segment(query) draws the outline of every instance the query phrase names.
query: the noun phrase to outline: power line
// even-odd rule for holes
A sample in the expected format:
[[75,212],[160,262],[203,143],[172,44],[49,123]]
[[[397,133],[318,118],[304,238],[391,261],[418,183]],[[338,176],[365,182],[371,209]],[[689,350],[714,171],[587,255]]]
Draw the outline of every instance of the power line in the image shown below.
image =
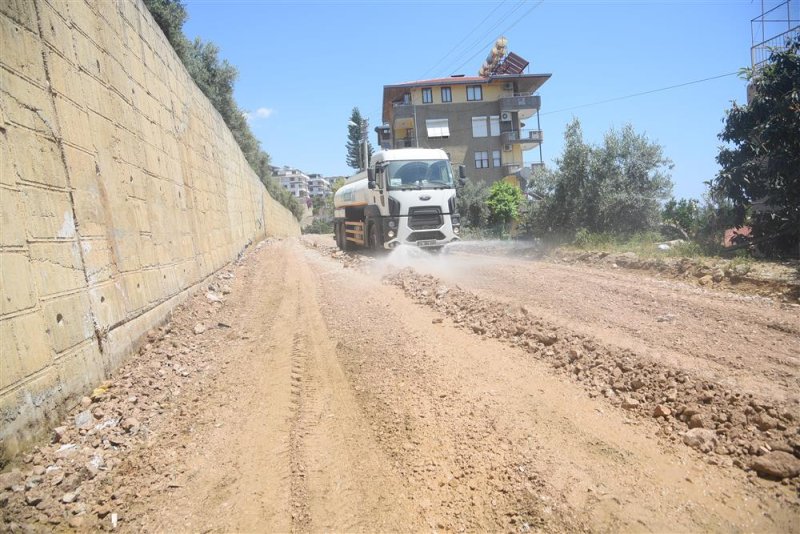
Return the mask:
[[[483,40],[488,36],[493,34],[496,35],[495,30],[507,19],[525,5],[525,0],[521,0],[521,1],[504,14],[487,29],[481,34],[458,55],[450,64],[451,65],[462,60],[463,57],[477,47],[479,48],[475,56],[485,51]],[[448,69],[451,72],[455,72],[464,65],[458,66],[460,67]],[[494,42],[494,37],[492,42]]]
[[546,115],[558,113],[612,102],[631,98],[678,88],[705,82],[722,78],[738,74],[738,71],[737,71],[706,78],[655,89],[612,98],[585,104],[578,105],[539,114],[542,115]]
[[481,20],[473,29],[469,31],[463,39],[457,43],[454,47],[422,74],[421,79],[425,77],[431,71],[448,57],[477,30],[508,0],[502,0],[495,8],[490,11],[488,15]]
[[[505,34],[518,24],[528,15],[535,9],[541,5],[544,0],[539,0],[528,10],[524,13],[514,22],[509,26],[504,29],[500,34],[501,35]],[[482,52],[483,49],[481,49],[452,71],[457,71],[471,61]],[[523,3],[521,3],[517,8],[521,7]],[[488,46],[492,45],[491,41]]]

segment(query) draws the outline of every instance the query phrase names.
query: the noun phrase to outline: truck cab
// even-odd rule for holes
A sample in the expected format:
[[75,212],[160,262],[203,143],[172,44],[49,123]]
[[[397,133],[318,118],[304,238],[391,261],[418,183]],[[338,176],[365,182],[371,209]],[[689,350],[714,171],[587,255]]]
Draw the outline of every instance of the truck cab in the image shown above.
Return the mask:
[[343,250],[354,244],[376,249],[390,249],[402,244],[426,248],[439,248],[446,244],[459,239],[460,221],[456,206],[456,182],[450,162],[443,150],[410,148],[381,151],[374,155],[367,171],[353,176],[337,192],[334,199],[334,226],[337,243]]

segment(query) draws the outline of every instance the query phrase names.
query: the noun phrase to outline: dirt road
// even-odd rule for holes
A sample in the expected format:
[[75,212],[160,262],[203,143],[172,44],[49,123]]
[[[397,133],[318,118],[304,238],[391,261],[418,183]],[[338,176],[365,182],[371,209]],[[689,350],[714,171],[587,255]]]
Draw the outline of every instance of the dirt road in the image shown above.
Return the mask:
[[[643,275],[466,254],[420,260],[400,253],[384,258],[348,257],[334,251],[330,239],[306,238],[260,245],[213,284],[211,296],[199,295],[172,319],[91,405],[124,423],[87,431],[70,428],[57,444],[43,446],[27,457],[17,478],[44,477],[33,489],[6,492],[5,525],[68,525],[74,528],[112,528],[112,513],[118,529],[156,531],[632,531],[800,531],[800,500],[796,473],[780,481],[762,479],[749,469],[752,461],[779,452],[797,461],[800,322],[796,308],[767,300],[711,292]],[[711,434],[692,448],[683,437],[690,427]],[[84,460],[101,456],[101,472],[85,474]],[[52,465],[67,472],[64,483],[52,484]],[[74,456],[63,456],[65,442],[78,444]],[[417,271],[396,271],[411,262]],[[39,501],[27,497],[33,490],[42,493]],[[64,491],[78,495],[64,502]]]

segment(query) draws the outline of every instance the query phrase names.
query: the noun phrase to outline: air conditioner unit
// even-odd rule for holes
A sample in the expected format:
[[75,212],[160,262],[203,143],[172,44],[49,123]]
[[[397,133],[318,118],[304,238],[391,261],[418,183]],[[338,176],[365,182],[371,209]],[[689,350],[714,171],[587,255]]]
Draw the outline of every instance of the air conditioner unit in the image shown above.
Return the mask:
[[500,120],[503,121],[508,122],[512,120],[512,113],[509,111],[502,111],[500,115]]
[[503,147],[503,151],[509,152],[512,151],[512,145],[510,144],[504,144]]

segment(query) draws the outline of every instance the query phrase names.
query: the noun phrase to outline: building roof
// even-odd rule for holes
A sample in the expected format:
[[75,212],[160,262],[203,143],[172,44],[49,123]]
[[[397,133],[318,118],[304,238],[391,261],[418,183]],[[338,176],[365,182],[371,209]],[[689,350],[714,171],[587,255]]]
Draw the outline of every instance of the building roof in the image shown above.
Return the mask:
[[488,77],[474,76],[452,76],[444,78],[438,78],[405,82],[396,84],[384,85],[383,108],[382,121],[387,122],[392,103],[401,99],[408,90],[413,88],[433,86],[464,85],[487,84],[495,82],[500,83],[511,81],[516,82],[520,92],[532,93],[538,90],[553,74],[547,73],[538,74],[511,74],[493,75]]

